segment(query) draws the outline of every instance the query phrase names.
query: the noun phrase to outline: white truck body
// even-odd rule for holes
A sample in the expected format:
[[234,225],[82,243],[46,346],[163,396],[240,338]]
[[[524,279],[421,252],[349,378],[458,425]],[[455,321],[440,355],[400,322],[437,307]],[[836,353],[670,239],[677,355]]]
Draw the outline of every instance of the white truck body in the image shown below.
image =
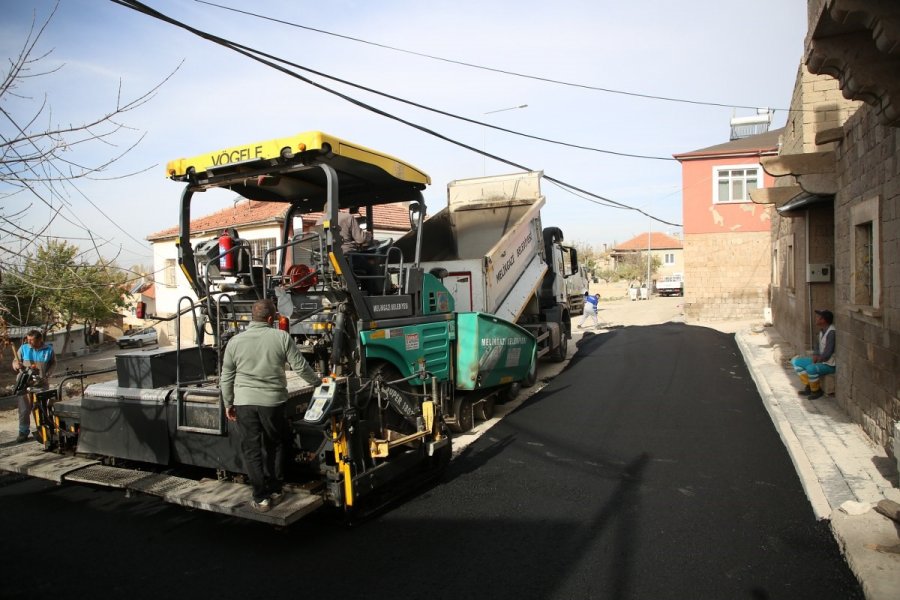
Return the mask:
[[663,296],[674,295],[683,296],[683,278],[681,274],[677,274],[665,277],[656,283],[656,290],[658,295]]
[[[488,313],[532,329],[537,337],[545,336],[548,342],[539,347],[538,354],[542,355],[563,345],[571,333],[564,278],[572,273],[558,240],[551,245],[552,256],[548,258],[540,212],[546,201],[540,190],[540,171],[453,181],[448,186],[448,206],[425,222],[420,266],[426,270],[445,269],[444,284],[454,297],[456,311],[475,311]],[[551,304],[560,308],[559,317],[546,317],[546,311]],[[548,270],[558,274],[550,285],[546,285]]]

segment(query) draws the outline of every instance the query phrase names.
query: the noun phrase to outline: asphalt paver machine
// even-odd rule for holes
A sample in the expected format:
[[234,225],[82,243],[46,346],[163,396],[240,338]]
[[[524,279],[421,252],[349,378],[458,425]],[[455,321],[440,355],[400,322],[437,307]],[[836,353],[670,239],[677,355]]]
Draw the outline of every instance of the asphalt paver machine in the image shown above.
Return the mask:
[[[418,263],[426,208],[422,193],[430,182],[427,174],[397,159],[317,131],[231,148],[167,163],[167,177],[184,184],[180,205],[177,260],[193,294],[182,297],[174,320],[176,347],[118,354],[116,380],[88,386],[81,397],[53,402],[49,415],[58,444],[21,445],[0,451],[0,468],[60,482],[77,482],[143,492],[177,504],[285,526],[324,504],[352,513],[375,505],[412,483],[439,473],[451,458],[450,426],[459,431],[479,400],[513,387],[533,373],[536,356],[535,336],[515,324],[482,312],[457,312],[440,268],[425,269]],[[230,339],[249,324],[252,305],[263,297],[275,300],[279,313],[278,326],[289,332],[322,380],[311,386],[288,371],[286,486],[285,498],[266,514],[252,510],[235,426],[226,420],[217,382],[221,357]],[[193,195],[216,188],[228,190],[253,202],[284,203],[282,239],[260,252],[231,227],[200,240],[190,228]],[[418,240],[407,257],[390,239],[360,252],[343,251],[339,223],[341,209],[357,208],[371,232],[375,205],[404,202]]]

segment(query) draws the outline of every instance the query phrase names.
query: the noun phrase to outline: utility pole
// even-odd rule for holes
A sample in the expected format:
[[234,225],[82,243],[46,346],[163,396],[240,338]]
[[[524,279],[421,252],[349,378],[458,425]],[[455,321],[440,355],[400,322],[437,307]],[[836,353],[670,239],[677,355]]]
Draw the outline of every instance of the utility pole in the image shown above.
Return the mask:
[[648,239],[647,262],[647,280],[646,278],[647,286],[647,299],[650,300],[651,290],[651,249],[652,227],[652,222],[651,220],[648,229]]

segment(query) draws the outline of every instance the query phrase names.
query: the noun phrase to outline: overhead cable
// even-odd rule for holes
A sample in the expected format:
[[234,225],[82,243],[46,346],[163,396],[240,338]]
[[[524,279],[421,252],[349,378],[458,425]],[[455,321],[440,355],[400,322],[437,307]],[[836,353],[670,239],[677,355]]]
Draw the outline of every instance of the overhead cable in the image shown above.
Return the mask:
[[[449,143],[524,171],[533,171],[533,169],[479,149],[459,141],[433,130],[407,120],[330,88],[275,63],[279,62],[295,66],[290,62],[254,49],[200,30],[168,16],[136,0],[111,0],[112,2],[183,29],[202,38],[227,48],[306,83],[366,110],[403,124]],[[677,227],[682,225],[663,220],[637,208],[590,192],[544,174],[549,181],[571,188],[614,207],[638,212],[658,222]]]
[[[304,25],[203,0],[195,0],[195,2],[273,22],[346,40],[438,61],[511,76],[539,81],[552,84],[645,99],[714,107],[735,108],[756,110],[761,107],[705,101],[646,94],[571,82],[491,67],[392,46]],[[774,109],[770,109],[791,112],[783,108]]]

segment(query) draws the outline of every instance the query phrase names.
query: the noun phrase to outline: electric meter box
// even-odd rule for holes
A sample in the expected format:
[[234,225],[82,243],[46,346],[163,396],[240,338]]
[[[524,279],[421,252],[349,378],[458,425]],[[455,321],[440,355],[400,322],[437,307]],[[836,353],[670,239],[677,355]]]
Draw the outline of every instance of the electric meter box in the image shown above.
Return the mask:
[[814,264],[808,264],[807,273],[807,283],[832,282],[832,275],[833,267],[829,264]]

